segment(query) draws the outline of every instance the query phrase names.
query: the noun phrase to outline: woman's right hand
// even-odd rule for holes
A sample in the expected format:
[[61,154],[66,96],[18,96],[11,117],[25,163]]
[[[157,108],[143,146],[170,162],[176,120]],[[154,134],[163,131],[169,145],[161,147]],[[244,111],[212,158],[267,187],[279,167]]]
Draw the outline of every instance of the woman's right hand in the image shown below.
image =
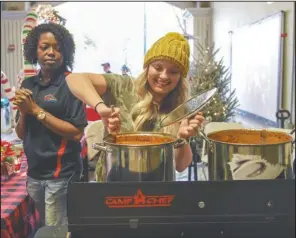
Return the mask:
[[28,89],[23,88],[21,89],[16,90],[15,94],[15,98],[13,102],[13,104],[17,106],[21,114],[27,114],[29,110],[29,109],[24,102],[28,100],[34,94]]
[[120,132],[120,109],[115,107],[110,108],[103,104],[104,103],[100,104],[96,107],[96,111],[100,116],[102,120],[102,121],[110,134],[116,134]]

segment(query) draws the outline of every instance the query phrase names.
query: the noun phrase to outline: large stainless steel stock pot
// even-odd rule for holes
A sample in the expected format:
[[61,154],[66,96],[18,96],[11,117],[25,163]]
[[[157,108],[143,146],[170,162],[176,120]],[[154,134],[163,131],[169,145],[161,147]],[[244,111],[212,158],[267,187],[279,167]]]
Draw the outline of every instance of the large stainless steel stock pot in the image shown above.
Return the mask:
[[293,138],[291,134],[284,133],[284,132],[254,129],[232,129],[213,132],[206,135],[202,132],[200,133],[206,141],[206,150],[208,157],[209,180],[244,180],[267,179],[290,179],[294,178],[293,167]]
[[103,143],[94,143],[92,148],[106,152],[107,156],[105,162],[106,170],[105,177],[106,175],[105,181],[175,181],[175,173],[174,150],[176,148],[183,145],[186,141],[183,139],[177,139],[169,134],[146,132],[139,132],[137,133],[125,133],[114,135],[110,135],[105,138]]

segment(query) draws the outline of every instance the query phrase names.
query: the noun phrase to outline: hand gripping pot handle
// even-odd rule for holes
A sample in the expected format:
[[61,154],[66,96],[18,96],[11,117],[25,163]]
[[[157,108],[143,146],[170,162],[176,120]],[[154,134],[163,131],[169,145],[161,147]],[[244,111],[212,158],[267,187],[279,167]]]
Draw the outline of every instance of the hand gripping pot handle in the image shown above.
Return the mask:
[[211,122],[211,119],[209,118],[208,117],[201,127],[199,131],[199,135],[207,142],[210,150],[212,151],[213,147],[213,144],[208,138],[204,131],[207,124]]
[[103,145],[105,144],[103,143],[93,143],[92,146],[93,149],[97,150],[101,151],[100,150],[105,152],[108,153],[112,153],[113,151],[113,149],[111,147]]

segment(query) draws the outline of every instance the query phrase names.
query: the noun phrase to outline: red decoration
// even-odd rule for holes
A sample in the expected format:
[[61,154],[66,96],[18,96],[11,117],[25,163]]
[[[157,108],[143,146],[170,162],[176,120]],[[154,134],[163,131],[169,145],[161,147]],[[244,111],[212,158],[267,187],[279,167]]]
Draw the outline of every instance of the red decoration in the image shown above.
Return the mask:
[[12,143],[2,140],[1,141],[1,179],[7,180],[10,176],[11,175],[20,172],[21,162],[21,156],[23,155],[23,151],[20,151],[16,149]]
[[281,36],[283,38],[287,37],[287,33],[282,33]]
[[8,51],[14,51],[15,49],[15,45],[13,44],[9,44],[8,47]]

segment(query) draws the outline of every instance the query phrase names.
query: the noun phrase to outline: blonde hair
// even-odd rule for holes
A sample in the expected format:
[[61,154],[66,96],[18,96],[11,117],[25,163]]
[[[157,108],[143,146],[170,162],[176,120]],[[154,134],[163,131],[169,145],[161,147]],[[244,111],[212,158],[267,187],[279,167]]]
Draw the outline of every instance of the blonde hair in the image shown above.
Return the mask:
[[[172,92],[165,98],[160,107],[153,102],[153,97],[149,90],[150,88],[147,78],[148,71],[149,65],[144,71],[135,81],[135,85],[140,101],[133,108],[131,112],[134,129],[136,131],[143,131],[145,123],[149,122],[155,123],[160,120],[175,108],[184,102],[188,98],[189,92],[189,88],[187,79],[182,76],[178,84]],[[159,132],[167,133],[176,136],[179,128],[179,122],[164,128]]]

